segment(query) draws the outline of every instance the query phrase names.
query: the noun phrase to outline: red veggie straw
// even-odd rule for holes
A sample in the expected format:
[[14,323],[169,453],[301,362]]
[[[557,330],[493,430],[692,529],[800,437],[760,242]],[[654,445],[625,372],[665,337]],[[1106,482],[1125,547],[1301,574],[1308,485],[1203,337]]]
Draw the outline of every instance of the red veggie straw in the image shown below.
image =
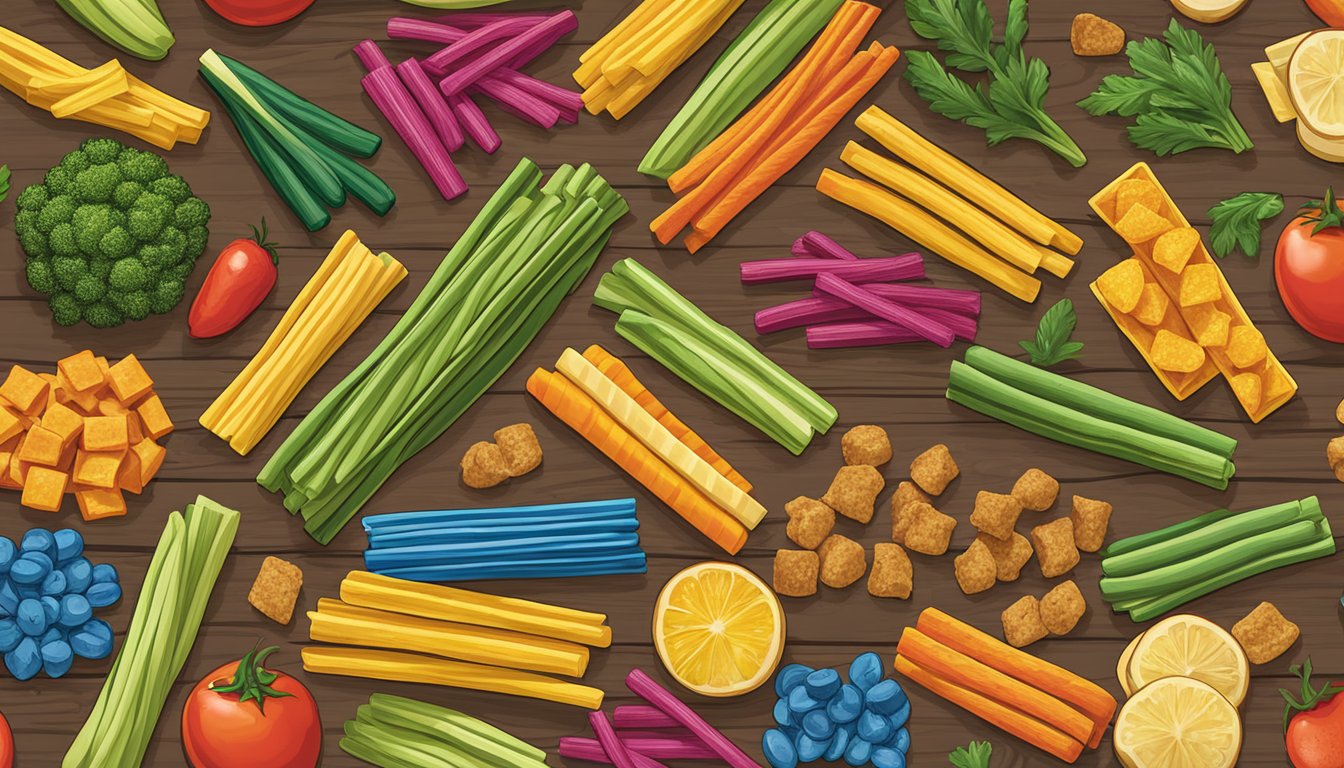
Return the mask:
[[560,109],[563,115],[565,108],[576,112],[583,108],[582,94],[508,68],[497,68],[479,81],[496,80],[504,82],[544,100]]
[[499,11],[495,12],[459,12],[443,16],[442,21],[465,30],[472,30],[505,19],[525,19],[530,21],[534,24],[545,20],[551,14],[538,13],[531,11]]
[[402,82],[418,104],[433,128],[440,141],[450,153],[462,148],[465,138],[462,129],[445,100],[436,89],[424,71],[420,61],[412,57],[398,64],[395,68]]
[[[831,322],[874,319],[871,314],[844,301],[824,295],[787,302],[759,310],[755,315],[754,324],[758,333],[767,334],[798,327]],[[949,316],[973,319],[979,314],[978,293],[925,286],[870,283],[864,287],[875,294],[910,307],[918,307],[924,313],[934,310]],[[904,293],[884,292],[879,288],[901,288]],[[962,298],[961,294],[970,294],[975,299],[974,304]]]
[[483,78],[468,88],[468,93],[480,93],[496,102],[500,108],[526,122],[532,123],[548,130],[554,127],[560,118],[560,112],[556,107],[536,97],[502,81]]
[[[937,307],[967,316],[978,317],[980,313],[981,299],[979,291],[963,289],[955,289],[918,285],[907,285],[891,283],[871,283],[864,286],[866,290],[888,299],[912,306]],[[814,286],[813,295],[819,297],[825,295]]]
[[[572,737],[561,737],[558,748],[558,752],[561,757],[591,761],[610,765],[611,761],[598,741],[591,739]],[[664,764],[637,752],[631,752],[627,751],[637,768],[667,768]]]
[[471,31],[457,41],[443,48],[425,59],[425,68],[437,76],[443,76],[455,63],[475,57],[481,49],[499,40],[507,39],[517,35],[529,28],[536,26],[536,22],[526,19],[511,18],[499,20]]
[[656,707],[644,705],[620,705],[613,710],[612,717],[616,729],[665,729],[682,728],[681,724]]
[[925,275],[922,257],[916,252],[893,257],[853,260],[805,258],[770,259],[742,263],[739,268],[741,283],[751,284],[808,279],[823,273],[831,273],[857,283],[900,281],[923,279]]
[[914,311],[908,307],[870,292],[833,274],[822,273],[817,276],[815,288],[867,311],[880,318],[914,331],[928,340],[944,348],[950,347],[955,338],[954,332],[946,326]]
[[612,725],[605,712],[599,711],[588,712],[588,719],[591,727],[601,747],[615,768],[636,768],[635,763],[622,741],[616,734]]
[[814,230],[803,234],[794,244],[795,248],[801,248],[803,252],[818,258],[831,258],[847,260],[857,260],[857,256],[826,235]]
[[448,45],[454,44],[468,34],[465,30],[448,24],[406,17],[392,17],[387,22],[387,34],[390,39],[398,39],[417,40]]
[[360,79],[364,90],[410,149],[445,199],[450,200],[466,192],[467,186],[454,164],[446,148],[440,141],[423,113],[390,67],[379,67]]
[[440,90],[446,95],[452,95],[462,91],[477,80],[497,67],[504,65],[517,57],[530,53],[532,58],[540,52],[532,50],[557,34],[565,34],[577,28],[577,19],[571,11],[565,10],[526,30],[489,51],[483,53],[449,74],[440,83]]
[[[710,748],[699,742],[687,742],[658,738],[628,738],[621,734],[621,739],[628,752],[637,759],[641,757],[653,760],[708,760],[721,761],[720,755]],[[583,744],[573,744],[573,742],[587,742],[598,750],[602,749],[596,740],[567,737],[561,737],[571,739],[572,748],[586,748]],[[599,759],[600,762],[610,763],[610,759]]]
[[[704,744],[733,768],[762,768],[720,732],[711,726],[685,704],[639,669],[635,668],[628,673],[626,683],[629,689],[692,731]],[[643,750],[631,743],[630,747],[642,752]]]
[[391,68],[391,63],[372,39],[365,39],[356,45],[353,50],[368,73],[381,68]]
[[482,149],[488,154],[492,154],[500,148],[502,141],[476,103],[467,94],[460,93],[447,97],[447,102],[466,134]]
[[807,346],[811,349],[841,348],[912,343],[924,341],[919,335],[909,330],[881,320],[872,321],[835,323],[810,326],[806,329]]

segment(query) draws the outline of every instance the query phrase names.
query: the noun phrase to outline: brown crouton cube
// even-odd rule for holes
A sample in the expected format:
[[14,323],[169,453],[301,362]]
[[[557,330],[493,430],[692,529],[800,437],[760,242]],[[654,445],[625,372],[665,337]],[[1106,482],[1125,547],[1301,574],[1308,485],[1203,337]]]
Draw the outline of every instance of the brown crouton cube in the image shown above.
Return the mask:
[[482,441],[470,446],[461,460],[462,482],[469,487],[479,489],[494,487],[510,477],[509,466],[501,450],[496,444]]
[[1096,56],[1109,56],[1119,53],[1125,45],[1126,33],[1121,27],[1110,21],[1091,13],[1080,13],[1074,17],[1070,32],[1071,47],[1075,55],[1087,57]]
[[1086,601],[1073,580],[1068,580],[1054,587],[1040,601],[1039,609],[1042,622],[1050,633],[1057,636],[1066,634],[1073,630],[1086,611]]
[[1284,617],[1272,603],[1262,601],[1257,607],[1232,627],[1231,633],[1246,652],[1249,662],[1256,664],[1264,664],[1276,659],[1290,648],[1299,636],[1300,631],[1298,626]]
[[892,543],[877,543],[874,548],[873,565],[867,583],[868,594],[878,597],[890,597],[908,600],[912,590],[913,580],[913,566],[906,552],[900,545]]
[[792,597],[804,597],[816,594],[819,570],[819,558],[816,552],[809,550],[791,550],[781,549],[776,552],[773,570],[773,588],[778,595]]
[[1060,484],[1056,479],[1038,468],[1029,468],[1014,484],[1011,493],[1022,505],[1024,509],[1035,511],[1045,511],[1054,505],[1060,489]]
[[891,500],[892,541],[903,544],[910,517],[904,513],[909,504],[916,501],[929,503],[930,499],[911,481],[901,481],[898,486]]
[[1073,527],[1075,543],[1078,549],[1088,552],[1097,552],[1103,545],[1113,508],[1110,503],[1074,495],[1072,499],[1072,509],[1070,515]]
[[996,583],[997,568],[993,557],[984,543],[976,539],[968,549],[954,559],[954,571],[957,582],[963,592],[968,595],[986,591]]
[[848,430],[842,437],[842,452],[846,465],[868,465],[877,467],[891,460],[893,454],[892,447],[886,430],[877,425],[859,425]]
[[1052,578],[1065,574],[1074,568],[1081,559],[1074,538],[1073,521],[1068,517],[1063,517],[1031,529],[1031,537],[1043,577]]
[[872,520],[876,498],[885,486],[885,482],[880,472],[871,465],[854,465],[840,468],[821,501],[844,516],[865,524]]
[[980,531],[1006,541],[1011,535],[1023,508],[1021,502],[1014,496],[979,490],[970,519],[971,524]]
[[911,478],[921,490],[934,496],[940,495],[959,473],[959,468],[946,444],[937,444],[928,449],[913,460],[910,467]]
[[935,556],[942,555],[947,551],[953,531],[957,525],[956,519],[941,512],[926,502],[914,502],[907,506],[904,513],[907,521],[904,543],[907,549],[924,554]]
[[1005,641],[1014,647],[1022,648],[1048,636],[1048,630],[1042,621],[1039,601],[1034,596],[1026,595],[1015,602],[1002,612],[1001,617]]
[[536,469],[542,462],[543,454],[539,441],[531,425],[527,423],[517,423],[497,430],[493,435],[494,440],[506,463],[510,476],[517,477]]
[[998,581],[1010,582],[1018,579],[1022,569],[1032,556],[1033,550],[1029,539],[1014,531],[1007,541],[981,533],[976,538],[984,544],[995,561],[996,569],[996,577]]
[[867,571],[866,551],[861,544],[841,535],[832,534],[820,546],[817,552],[820,562],[820,579],[822,583],[834,588],[848,587],[864,575]]
[[248,595],[248,602],[269,618],[278,623],[285,624],[289,623],[303,582],[303,574],[299,567],[291,563],[273,556],[267,556],[263,563]]
[[835,523],[835,512],[828,506],[816,500],[805,497],[799,497],[785,505],[789,518],[786,528],[787,537],[803,549],[815,549],[830,535]]

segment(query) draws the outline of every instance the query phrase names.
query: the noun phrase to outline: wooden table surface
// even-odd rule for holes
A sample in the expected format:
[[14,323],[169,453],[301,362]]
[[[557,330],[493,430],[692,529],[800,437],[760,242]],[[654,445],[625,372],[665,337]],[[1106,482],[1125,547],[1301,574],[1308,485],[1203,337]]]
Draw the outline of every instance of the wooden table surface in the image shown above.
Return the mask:
[[[118,567],[127,596],[105,616],[122,638],[165,515],[203,494],[242,511],[242,523],[193,650],[161,716],[145,765],[181,765],[179,712],[195,681],[260,641],[282,646],[272,661],[302,678],[321,704],[326,767],[358,765],[336,747],[342,724],[374,690],[414,696],[464,709],[553,752],[560,736],[588,734],[582,710],[490,694],[304,674],[298,656],[308,642],[306,611],[361,562],[364,537],[356,523],[321,548],[253,478],[301,417],[382,338],[501,179],[523,155],[550,169],[563,162],[592,162],[626,196],[632,208],[595,269],[508,373],[449,432],[402,468],[365,508],[366,513],[634,496],[638,502],[648,575],[480,584],[481,589],[609,612],[615,640],[611,650],[595,652],[586,681],[607,691],[609,706],[633,700],[621,679],[635,665],[668,682],[649,641],[651,606],[664,580],[689,564],[721,556],[716,549],[523,393],[524,379],[537,366],[550,366],[564,347],[600,343],[627,359],[647,384],[754,482],[770,514],[736,560],[769,580],[773,553],[786,542],[782,505],[795,495],[821,495],[840,462],[839,436],[852,425],[874,422],[889,429],[897,455],[884,474],[893,488],[913,456],[937,441],[949,444],[963,471],[939,505],[961,520],[948,557],[915,559],[915,591],[910,601],[872,599],[861,585],[784,602],[789,624],[785,660],[829,667],[871,649],[890,661],[899,632],[931,604],[998,635],[1000,611],[1023,594],[1042,594],[1050,587],[1032,563],[1019,581],[967,598],[952,580],[952,555],[972,541],[967,516],[977,489],[1005,491],[1027,466],[1040,466],[1062,481],[1061,503],[1049,513],[1025,513],[1021,529],[1066,513],[1070,493],[1113,501],[1112,536],[1141,533],[1222,506],[1245,509],[1317,493],[1338,531],[1344,527],[1344,494],[1325,465],[1323,446],[1335,434],[1341,348],[1310,337],[1291,322],[1274,289],[1270,258],[1229,257],[1220,264],[1249,312],[1302,388],[1296,398],[1258,426],[1247,423],[1224,381],[1216,380],[1182,404],[1172,399],[1090,296],[1086,283],[1129,251],[1087,208],[1086,198],[1136,161],[1147,159],[1189,218],[1204,229],[1210,204],[1246,190],[1282,192],[1290,210],[1338,180],[1337,168],[1307,156],[1288,125],[1275,124],[1248,67],[1266,45],[1319,25],[1298,0],[1259,0],[1224,25],[1194,25],[1215,45],[1234,87],[1236,113],[1257,146],[1242,156],[1207,149],[1161,160],[1128,145],[1122,119],[1090,117],[1074,106],[1104,74],[1125,70],[1123,58],[1079,59],[1071,53],[1067,34],[1074,13],[1093,9],[1122,24],[1132,37],[1159,34],[1173,13],[1166,0],[1115,3],[1032,0],[1027,48],[1053,68],[1048,108],[1091,160],[1076,170],[1033,143],[1017,142],[987,150],[981,133],[930,114],[895,71],[863,103],[878,103],[1077,231],[1087,241],[1074,273],[1063,281],[1048,278],[1034,306],[986,290],[980,343],[1012,354],[1046,308],[1065,295],[1075,301],[1083,358],[1060,371],[1238,438],[1237,475],[1226,493],[1041,439],[948,403],[943,396],[948,365],[962,351],[922,347],[808,352],[798,331],[757,339],[750,323],[754,310],[802,295],[800,284],[743,288],[736,279],[739,261],[783,256],[797,234],[819,228],[863,256],[904,252],[910,244],[884,227],[825,199],[812,186],[857,131],[849,119],[699,256],[653,245],[646,224],[673,199],[667,189],[634,171],[637,161],[718,54],[763,2],[749,0],[720,33],[625,121],[589,117],[548,134],[489,109],[505,143],[494,157],[467,149],[457,155],[472,192],[451,204],[438,199],[411,156],[362,94],[351,46],[364,36],[381,40],[388,15],[433,13],[387,0],[322,0],[296,21],[260,31],[232,26],[194,0],[159,0],[178,41],[165,62],[151,64],[120,56],[132,71],[172,94],[215,111],[215,119],[198,146],[179,145],[167,158],[213,208],[211,246],[188,286],[192,295],[217,250],[264,215],[283,250],[278,288],[251,320],[231,335],[204,343],[186,336],[187,302],[168,315],[110,330],[58,327],[22,278],[22,255],[12,234],[12,196],[0,218],[0,360],[49,371],[55,360],[86,347],[115,359],[133,351],[143,360],[177,425],[163,474],[121,519],[84,526],[71,502],[57,516],[19,508],[17,495],[6,491],[0,533],[17,539],[30,526],[73,526],[85,533],[90,559]],[[796,458],[685,385],[615,336],[612,316],[588,304],[600,271],[622,257],[636,257],[838,406],[839,424]],[[398,191],[398,205],[385,220],[348,204],[324,231],[307,235],[268,187],[196,72],[195,56],[211,45],[268,73],[306,97],[389,138],[371,166]],[[244,460],[194,420],[253,353],[344,228],[405,262],[411,274],[304,390],[271,434]],[[1288,665],[1312,657],[1320,674],[1344,678],[1338,557],[1264,574],[1197,601],[1188,608],[1228,627],[1262,600],[1271,600],[1302,628],[1302,639],[1281,659],[1253,670],[1240,766],[1285,766],[1277,688],[1290,682]],[[0,708],[15,728],[21,768],[56,766],[83,720],[112,662],[78,661],[66,678],[19,683],[0,673]],[[1071,636],[1038,642],[1031,651],[1095,680],[1119,697],[1115,660],[1140,627],[1108,612],[1097,591],[1098,559],[1086,555],[1074,574],[1090,610]],[[993,741],[996,768],[1057,764],[1054,760],[912,686],[912,766],[943,766],[949,750],[974,738]],[[52,118],[5,93],[0,113],[1,161],[13,168],[16,193],[98,128]],[[456,465],[464,449],[505,423],[533,422],[546,452],[543,469],[490,491],[462,487]],[[117,55],[45,0],[7,0],[3,23],[88,67]],[[267,554],[301,565],[306,581],[292,625],[278,626],[246,604],[247,589]],[[584,0],[574,3],[581,27],[529,70],[565,85],[580,52],[632,8],[635,0]],[[775,698],[765,688],[741,697],[715,701],[681,692],[705,717],[755,756]],[[907,48],[924,47],[895,6],[877,22],[877,38]],[[870,545],[889,539],[886,492],[873,525],[841,520],[837,531]],[[988,288],[973,277],[932,256],[929,275],[940,286]],[[1078,765],[1117,765],[1108,739]],[[1265,231],[1270,246],[1287,213]],[[426,49],[396,43],[392,56]]]

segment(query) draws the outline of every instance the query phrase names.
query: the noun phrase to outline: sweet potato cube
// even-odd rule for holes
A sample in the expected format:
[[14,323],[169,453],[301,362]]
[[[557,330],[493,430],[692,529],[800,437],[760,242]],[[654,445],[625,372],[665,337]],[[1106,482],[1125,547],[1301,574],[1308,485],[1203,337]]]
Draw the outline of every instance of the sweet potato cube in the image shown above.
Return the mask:
[[124,515],[127,511],[124,497],[119,490],[111,489],[87,489],[76,492],[75,496],[82,517],[86,522],[111,517]]
[[97,416],[85,418],[82,439],[82,450],[92,452],[123,451],[129,447],[126,416]]
[[60,437],[63,445],[68,446],[80,436],[83,428],[84,418],[65,405],[58,402],[49,405],[41,420],[42,427],[55,433]]
[[1201,239],[1197,230],[1189,227],[1184,227],[1166,232],[1158,238],[1153,247],[1153,260],[1174,273],[1181,273]]
[[105,382],[104,368],[100,367],[93,353],[89,349],[58,361],[57,365],[60,375],[69,386],[70,392],[86,392],[91,391]]
[[107,397],[99,400],[96,407],[97,415],[106,416],[123,416],[131,411],[128,408],[112,397]]
[[54,469],[69,474],[73,472],[74,462],[79,450],[78,443],[71,443],[63,448],[60,460]]
[[9,482],[15,487],[20,488],[24,486],[27,473],[30,466],[29,464],[20,460],[17,454],[18,448],[15,452],[10,461],[8,471]]
[[76,455],[74,470],[74,481],[81,485],[110,489],[115,488],[117,478],[123,459],[124,451],[96,452],[81,450]]
[[1174,226],[1170,221],[1142,203],[1136,203],[1116,222],[1114,229],[1122,238],[1132,245],[1138,245],[1149,241],[1171,230]]
[[18,365],[13,365],[6,379],[0,387],[0,395],[22,413],[31,416],[39,415],[47,403],[47,394],[50,387],[49,383],[34,373]]
[[1167,371],[1188,373],[1198,370],[1204,363],[1206,355],[1204,349],[1198,344],[1161,328],[1157,333],[1149,351],[1152,362],[1159,368]]
[[1182,273],[1179,294],[1179,302],[1182,307],[1189,307],[1215,301],[1221,297],[1222,293],[1221,283],[1217,266],[1212,264],[1191,264]]
[[138,453],[133,450],[128,450],[123,459],[116,482],[117,487],[126,492],[139,495],[143,490],[144,486],[143,471]]
[[105,379],[110,369],[109,360],[104,356],[98,356],[94,358],[96,363],[103,374]]
[[58,401],[70,406],[78,411],[83,415],[95,415],[98,403],[98,394],[104,390],[101,386],[92,388],[82,392],[74,390],[72,385],[65,380],[63,375],[58,372],[58,380],[60,384],[57,395]]
[[56,467],[59,463],[64,445],[61,436],[50,430],[38,425],[29,429],[19,450],[18,458],[26,463],[47,467]]
[[166,450],[151,439],[146,438],[131,448],[137,455],[141,464],[142,472],[142,485],[147,485],[158,473],[166,457]]
[[173,431],[174,426],[165,409],[160,398],[156,395],[152,395],[136,408],[136,412],[143,423],[146,434],[156,440],[165,436]]
[[0,442],[5,442],[18,436],[24,431],[24,427],[17,414],[6,407],[0,405]]
[[18,489],[22,486],[10,477],[9,468],[20,442],[20,438],[16,436],[0,444],[0,488],[11,489]]
[[153,382],[134,354],[130,354],[109,369],[107,378],[109,387],[118,400],[125,404],[131,403],[150,391],[153,387]]
[[1118,263],[1100,275],[1097,281],[1098,288],[1106,302],[1120,312],[1127,314],[1134,311],[1140,300],[1144,286],[1143,268],[1137,259],[1130,258]]
[[21,505],[34,509],[51,512],[58,512],[70,477],[65,473],[44,467],[31,467],[28,472],[21,499]]
[[47,382],[48,386],[43,408],[43,412],[56,401],[56,390],[59,383],[57,377],[53,374],[43,372],[37,374],[43,381]]
[[135,413],[127,413],[128,444],[133,446],[143,440],[145,436],[142,418]]

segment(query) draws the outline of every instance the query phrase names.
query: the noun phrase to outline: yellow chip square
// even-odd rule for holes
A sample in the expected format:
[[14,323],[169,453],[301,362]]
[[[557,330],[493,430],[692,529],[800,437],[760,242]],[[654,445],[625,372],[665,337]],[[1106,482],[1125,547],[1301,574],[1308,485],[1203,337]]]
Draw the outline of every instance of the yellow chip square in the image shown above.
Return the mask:
[[1142,265],[1134,257],[1118,263],[1100,275],[1097,280],[1098,288],[1108,304],[1120,312],[1127,314],[1133,312],[1139,301],[1144,287],[1144,273]]
[[1171,230],[1159,236],[1154,245],[1152,255],[1155,262],[1175,273],[1181,273],[1200,241],[1200,236],[1197,230],[1189,227],[1184,227]]
[[1186,373],[1196,371],[1205,363],[1205,350],[1198,344],[1163,329],[1158,331],[1149,352],[1152,363],[1162,370]]
[[1116,186],[1116,218],[1122,218],[1134,205],[1139,204],[1155,212],[1160,212],[1164,203],[1164,195],[1158,186],[1147,179],[1133,178],[1119,182]]
[[1132,245],[1138,245],[1149,241],[1173,229],[1174,225],[1168,220],[1143,204],[1135,204],[1118,220],[1114,227],[1115,231],[1124,239]]
[[1248,325],[1240,325],[1231,329],[1225,351],[1230,361],[1238,368],[1244,369],[1249,368],[1264,360],[1268,352],[1267,345],[1263,336],[1257,329]]
[[1185,316],[1190,325],[1198,343],[1207,348],[1221,348],[1227,344],[1230,328],[1231,316],[1217,309],[1211,305],[1198,305],[1185,310]]
[[1230,377],[1229,383],[1235,395],[1248,414],[1254,415],[1258,412],[1262,402],[1262,381],[1260,375],[1253,373],[1243,373]]
[[1143,287],[1139,300],[1132,313],[1137,320],[1147,326],[1156,326],[1160,324],[1166,315],[1170,303],[1170,299],[1162,288],[1155,283],[1147,283]]
[[1182,307],[1189,307],[1215,301],[1222,296],[1222,288],[1218,268],[1212,264],[1194,264],[1189,266],[1182,272],[1179,296],[1179,302]]

